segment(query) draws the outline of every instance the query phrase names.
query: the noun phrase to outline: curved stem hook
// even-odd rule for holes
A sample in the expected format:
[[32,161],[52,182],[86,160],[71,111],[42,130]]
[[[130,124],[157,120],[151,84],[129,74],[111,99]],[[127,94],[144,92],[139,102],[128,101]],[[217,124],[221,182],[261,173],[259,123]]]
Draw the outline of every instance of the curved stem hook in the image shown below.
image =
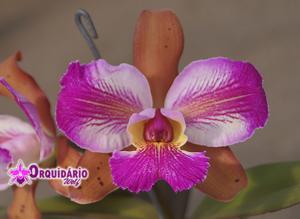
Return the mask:
[[[95,44],[92,38],[97,39],[98,37],[95,27],[91,18],[88,12],[82,9],[79,9],[75,14],[75,22],[80,32],[84,38],[87,43],[89,47],[92,52],[94,58],[96,59],[100,59],[101,57],[100,53]],[[86,28],[83,22],[83,19],[85,19],[85,23],[88,25]]]

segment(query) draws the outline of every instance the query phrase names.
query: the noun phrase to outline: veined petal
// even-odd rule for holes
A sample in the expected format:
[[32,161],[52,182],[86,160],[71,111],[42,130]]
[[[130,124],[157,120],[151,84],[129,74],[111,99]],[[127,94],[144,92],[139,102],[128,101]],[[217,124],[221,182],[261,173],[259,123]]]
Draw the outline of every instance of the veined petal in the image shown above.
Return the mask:
[[[39,160],[43,160],[47,158],[51,153],[53,151],[54,145],[54,138],[49,136],[45,134],[41,126],[41,123],[38,112],[35,106],[31,103],[23,96],[17,92],[2,78],[0,78],[0,83],[6,87],[9,92],[13,95],[17,104],[18,104],[25,114],[33,127],[40,141],[40,153]],[[27,147],[25,144],[23,147]]]
[[98,60],[82,66],[79,62],[71,63],[67,71],[61,80],[61,84],[62,88],[58,98],[56,113],[57,124],[67,137],[83,148],[95,152],[111,152],[116,149],[122,149],[130,144],[126,129],[130,116],[134,113],[142,111],[143,109],[152,107],[152,99],[150,89],[146,79],[134,66],[123,64],[116,66],[109,65],[105,60]]
[[0,147],[0,191],[3,190],[4,190],[9,187],[8,183],[9,179],[7,172],[7,169],[9,165],[12,161],[12,159],[11,155],[8,150],[4,149]]
[[226,58],[213,58],[206,60],[201,60],[193,62],[189,65],[177,76],[168,93],[165,102],[165,107],[169,109],[179,110],[183,113],[187,126],[186,132],[190,142],[208,146],[221,146],[234,144],[245,140],[252,136],[256,128],[260,128],[264,126],[268,117],[268,108],[265,93],[262,86],[262,78],[256,69],[250,63],[237,61],[232,61]]
[[110,160],[110,164],[114,183],[123,189],[127,189],[132,192],[150,191],[153,185],[159,180],[165,180],[172,187],[175,192],[190,189],[196,184],[204,181],[206,177],[209,165],[208,158],[201,152],[193,153],[181,150],[177,147],[171,144],[165,144],[157,145],[154,143],[150,143],[141,148],[136,151],[115,151]]

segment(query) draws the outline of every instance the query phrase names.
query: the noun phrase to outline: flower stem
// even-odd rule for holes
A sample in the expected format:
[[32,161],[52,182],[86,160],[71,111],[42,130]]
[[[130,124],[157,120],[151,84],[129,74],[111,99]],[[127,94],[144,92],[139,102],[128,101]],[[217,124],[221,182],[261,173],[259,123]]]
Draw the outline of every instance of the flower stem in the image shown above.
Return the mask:
[[155,192],[152,189],[149,193],[148,191],[148,195],[150,199],[157,211],[158,217],[160,219],[165,219],[164,212],[160,203],[157,197]]

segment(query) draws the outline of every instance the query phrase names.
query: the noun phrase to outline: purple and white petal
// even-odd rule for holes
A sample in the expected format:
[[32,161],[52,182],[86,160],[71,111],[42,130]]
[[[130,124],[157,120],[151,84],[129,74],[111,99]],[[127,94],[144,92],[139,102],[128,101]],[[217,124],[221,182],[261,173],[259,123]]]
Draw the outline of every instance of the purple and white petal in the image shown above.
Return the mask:
[[3,190],[7,189],[9,187],[8,183],[9,179],[9,175],[8,177],[7,172],[9,166],[12,162],[12,158],[8,150],[1,148],[1,145],[0,147],[0,191]]
[[20,158],[26,163],[35,162],[39,162],[40,154],[40,143],[35,131],[32,126],[18,118],[12,116],[6,115],[0,115],[0,148],[8,151],[11,157],[12,162],[17,162]]
[[113,182],[121,188],[137,193],[141,191],[150,191],[153,185],[159,180],[165,180],[172,188],[176,192],[190,189],[196,184],[204,181],[207,175],[209,166],[209,159],[201,152],[193,153],[184,151],[173,145],[169,144],[161,145],[159,146],[155,144],[149,144],[144,147],[135,151],[127,152],[129,151],[115,151],[110,160],[110,165],[112,172]]
[[8,115],[0,115],[0,145],[4,142],[13,139],[13,138],[21,135],[28,134],[30,135],[35,134],[35,131],[32,126],[25,122],[15,117]]
[[262,78],[254,66],[249,63],[240,61],[235,61],[225,58],[210,58],[212,59],[194,61],[186,67],[183,70],[177,77],[171,87],[167,95],[165,102],[165,108],[181,111],[184,115],[187,126],[186,132],[190,142],[197,144],[215,147],[229,145],[244,141],[252,136],[256,128],[264,127],[268,117],[268,109],[266,97],[262,85]]
[[8,141],[3,142],[5,143],[0,144],[0,148],[7,150],[10,154],[12,159],[12,162],[15,163],[20,159],[26,164],[35,163],[40,161],[40,142],[36,134],[22,134],[24,135],[19,135]]
[[149,85],[145,77],[133,66],[126,64],[115,66],[110,65],[104,60],[97,60],[90,63],[81,65],[78,61],[71,63],[61,80],[61,90],[58,97],[56,112],[56,118],[58,126],[65,135],[81,147],[94,152],[111,152],[116,149],[119,150],[131,144],[126,130],[129,119],[132,114],[143,110],[143,109],[152,107],[152,99]]
[[9,92],[13,95],[16,102],[18,104],[25,114],[33,127],[36,133],[39,138],[41,147],[40,152],[40,159],[38,160],[43,160],[47,158],[52,152],[54,148],[54,138],[49,136],[44,132],[42,128],[41,123],[38,112],[35,106],[31,103],[23,96],[16,91],[2,78],[0,78],[0,83],[6,87]]

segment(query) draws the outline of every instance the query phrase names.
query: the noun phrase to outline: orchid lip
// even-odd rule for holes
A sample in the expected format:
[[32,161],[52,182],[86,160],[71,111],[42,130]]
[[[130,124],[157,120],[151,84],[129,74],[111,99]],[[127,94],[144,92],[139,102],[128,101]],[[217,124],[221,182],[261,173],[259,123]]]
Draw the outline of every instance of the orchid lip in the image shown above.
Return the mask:
[[144,129],[144,133],[143,133],[145,141],[150,142],[171,142],[173,139],[173,129],[171,124],[169,120],[161,113],[160,109],[156,109],[154,118],[151,119],[145,124]]

